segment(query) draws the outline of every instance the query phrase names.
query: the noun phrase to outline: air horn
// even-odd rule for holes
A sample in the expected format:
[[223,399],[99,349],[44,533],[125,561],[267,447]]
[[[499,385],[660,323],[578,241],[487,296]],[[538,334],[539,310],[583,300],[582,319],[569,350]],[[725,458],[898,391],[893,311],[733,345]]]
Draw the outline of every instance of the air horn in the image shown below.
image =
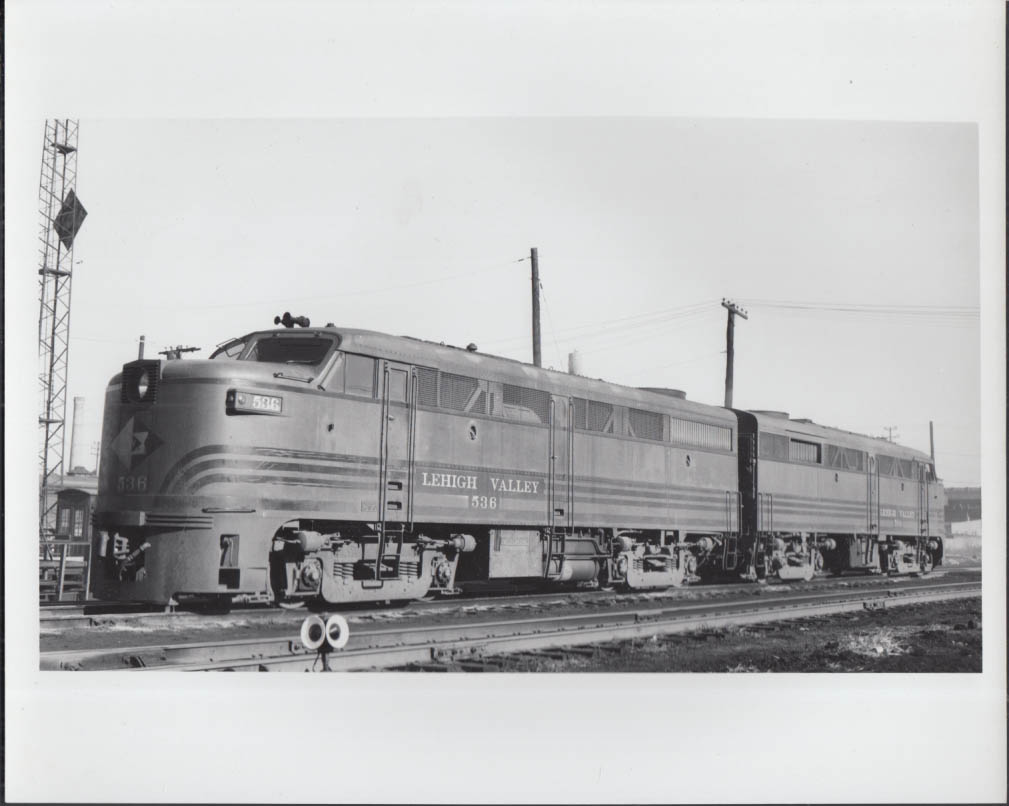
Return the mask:
[[308,317],[301,316],[293,317],[289,312],[285,312],[282,317],[280,316],[275,316],[274,321],[275,325],[281,324],[287,328],[292,328],[296,325],[306,328],[310,326],[310,321]]

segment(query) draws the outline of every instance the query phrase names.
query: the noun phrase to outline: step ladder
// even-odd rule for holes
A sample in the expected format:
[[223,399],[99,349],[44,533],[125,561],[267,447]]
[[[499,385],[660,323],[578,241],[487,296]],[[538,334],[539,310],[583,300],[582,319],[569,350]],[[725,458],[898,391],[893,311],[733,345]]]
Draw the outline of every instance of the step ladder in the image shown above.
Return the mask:
[[81,541],[67,541],[53,540],[48,542],[48,551],[40,551],[39,570],[39,602],[86,601],[88,592],[91,548],[90,543]]
[[738,563],[738,535],[732,534],[725,537],[723,556],[723,569],[727,571],[735,570]]
[[[374,578],[370,580],[362,580],[364,588],[381,588],[385,580],[396,580],[400,578],[400,568],[406,530],[404,525],[398,527],[384,528],[379,531],[375,559],[369,560],[362,558],[365,564],[373,569]],[[366,549],[362,545],[362,552]]]

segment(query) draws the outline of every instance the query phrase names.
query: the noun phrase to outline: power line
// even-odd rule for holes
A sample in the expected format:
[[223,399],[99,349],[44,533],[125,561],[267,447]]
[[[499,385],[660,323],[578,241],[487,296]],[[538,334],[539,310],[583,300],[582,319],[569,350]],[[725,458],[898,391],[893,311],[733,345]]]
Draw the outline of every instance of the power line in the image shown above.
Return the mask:
[[542,297],[547,315],[548,324],[550,325],[552,335],[559,362],[558,367],[563,371],[564,364],[563,360],[563,356],[556,338],[556,333],[554,329],[550,309],[542,282],[539,285],[539,290]]
[[806,301],[764,299],[751,299],[747,304],[769,306],[809,308],[814,309],[829,309],[848,310],[852,309],[865,310],[900,310],[929,312],[930,311],[949,311],[971,313],[976,313],[980,310],[978,306],[958,306],[914,304],[870,303],[833,303]]
[[[649,323],[648,327],[643,327],[644,332],[624,333],[623,338],[614,338],[609,336],[610,329],[600,333],[600,337],[607,337],[605,344],[585,350],[586,354],[594,354],[603,353],[617,349],[624,349],[644,342],[666,337],[685,328],[695,326],[695,320],[704,316],[709,316],[715,312],[715,307],[683,315],[675,321],[671,320]],[[579,349],[583,349],[581,345],[583,341],[595,338],[594,333],[592,337],[586,337],[579,342]],[[655,333],[656,327],[661,327],[661,333]]]
[[952,306],[863,303],[826,303],[784,300],[748,299],[747,304],[751,307],[770,309],[793,314],[840,314],[866,317],[901,318],[912,320],[926,320],[932,323],[955,325],[971,325],[979,319],[980,309],[976,306]]
[[[706,301],[648,313],[593,321],[556,330],[557,334],[573,339],[579,331],[589,330],[589,334],[576,336],[581,339],[600,338],[612,338],[612,334],[641,327],[645,327],[658,324],[712,309],[717,305],[717,301]],[[494,339],[485,342],[490,346],[499,346],[524,341],[526,336]],[[621,326],[613,327],[614,323],[626,323]]]

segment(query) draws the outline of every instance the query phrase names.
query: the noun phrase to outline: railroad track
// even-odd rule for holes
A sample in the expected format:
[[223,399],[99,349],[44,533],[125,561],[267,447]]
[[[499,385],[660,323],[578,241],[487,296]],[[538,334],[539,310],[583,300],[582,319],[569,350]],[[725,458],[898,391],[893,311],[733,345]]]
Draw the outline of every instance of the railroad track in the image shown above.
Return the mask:
[[[264,604],[237,606],[227,611],[202,610],[190,608],[168,610],[147,605],[96,602],[82,605],[51,605],[40,608],[40,625],[43,632],[60,632],[84,628],[132,625],[138,629],[145,627],[152,630],[185,624],[196,627],[208,619],[234,619],[300,623],[309,611],[305,608],[287,610]],[[491,593],[464,594],[456,597],[419,600],[397,607],[367,605],[348,608],[333,606],[330,611],[339,610],[352,619],[373,617],[394,612],[408,611],[411,615],[441,608],[521,605],[525,603],[547,606],[562,599],[569,601],[597,597],[606,592],[594,588],[517,594],[503,590]],[[680,600],[724,596],[746,597],[774,591],[778,584],[756,586],[739,582],[704,584],[675,589],[634,592],[619,592],[618,596]],[[893,583],[893,578],[882,576],[820,576],[809,582],[789,582],[784,587],[800,586],[806,588],[874,588]],[[980,568],[953,568],[936,570],[928,578],[933,580],[951,576],[974,576]],[[900,577],[907,582],[911,577]]]
[[532,617],[512,617],[486,621],[414,626],[387,625],[377,628],[352,630],[347,648],[323,657],[306,650],[292,628],[291,636],[191,643],[164,643],[121,648],[42,651],[39,666],[44,670],[222,670],[245,671],[272,670],[303,671],[321,669],[349,671],[400,668],[448,660],[463,663],[513,653],[582,646],[650,636],[834,614],[867,608],[874,609],[980,596],[980,581],[896,585],[873,589],[790,592],[786,595],[663,604],[657,607],[626,606],[602,611]]

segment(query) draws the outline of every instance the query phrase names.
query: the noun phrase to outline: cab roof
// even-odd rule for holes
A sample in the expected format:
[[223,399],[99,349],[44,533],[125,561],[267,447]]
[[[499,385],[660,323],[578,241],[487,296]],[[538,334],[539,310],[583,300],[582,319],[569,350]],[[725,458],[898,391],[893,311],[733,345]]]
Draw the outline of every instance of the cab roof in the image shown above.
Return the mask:
[[789,418],[785,413],[774,413],[749,411],[748,413],[757,420],[758,430],[833,444],[862,450],[873,455],[884,455],[906,459],[914,459],[924,463],[931,463],[931,458],[922,452],[879,438],[818,424],[806,419]]
[[341,351],[401,362],[484,379],[537,389],[561,392],[600,402],[636,406],[649,410],[688,414],[694,418],[734,426],[736,421],[735,415],[725,408],[687,400],[664,393],[651,391],[535,366],[518,360],[407,336],[397,336],[369,330],[328,326],[323,328],[278,329],[249,333],[244,339],[263,336],[314,334],[339,336]]

